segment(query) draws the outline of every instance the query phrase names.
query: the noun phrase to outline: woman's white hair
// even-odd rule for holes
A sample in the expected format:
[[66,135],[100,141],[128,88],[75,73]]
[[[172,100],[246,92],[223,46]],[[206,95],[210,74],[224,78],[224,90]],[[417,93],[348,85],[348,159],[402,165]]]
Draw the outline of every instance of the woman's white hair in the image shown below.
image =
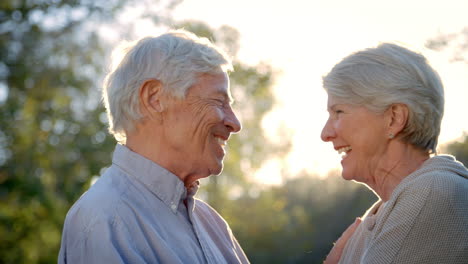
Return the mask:
[[409,118],[405,127],[399,135],[402,140],[431,153],[436,153],[436,149],[444,110],[444,95],[443,86],[439,76],[428,63],[424,56],[397,45],[388,43],[384,43],[376,47],[363,50],[350,55],[334,66],[330,73],[323,77],[323,85],[328,94],[352,104],[364,106],[373,111],[381,113],[394,104],[401,103],[406,105],[409,109]]
[[184,30],[173,30],[155,37],[146,37],[140,40],[118,47],[114,53],[114,60],[116,51],[121,51],[121,60],[114,61],[115,66],[105,78],[103,89],[103,99],[107,112],[110,133],[120,142],[124,142],[126,138],[126,132],[132,131],[142,116],[139,110],[139,89],[146,80],[155,79],[162,83],[163,91],[177,98],[184,98],[187,91],[196,81],[199,74],[215,74],[228,71],[232,69],[230,58],[221,50],[215,46],[207,38],[200,38],[193,34]]

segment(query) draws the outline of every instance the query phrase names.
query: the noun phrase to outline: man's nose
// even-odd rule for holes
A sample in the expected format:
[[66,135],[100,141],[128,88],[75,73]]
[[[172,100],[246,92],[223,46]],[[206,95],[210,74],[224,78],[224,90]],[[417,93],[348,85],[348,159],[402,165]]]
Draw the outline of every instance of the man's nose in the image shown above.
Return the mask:
[[242,126],[239,120],[231,107],[229,107],[227,111],[225,121],[225,125],[230,129],[228,130],[232,133],[236,133],[239,132],[242,128]]

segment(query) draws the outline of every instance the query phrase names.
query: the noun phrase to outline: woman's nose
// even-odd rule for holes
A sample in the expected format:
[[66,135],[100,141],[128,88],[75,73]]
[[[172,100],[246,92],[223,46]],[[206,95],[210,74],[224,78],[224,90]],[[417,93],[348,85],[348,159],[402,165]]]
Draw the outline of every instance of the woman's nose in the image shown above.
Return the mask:
[[330,119],[328,119],[323,128],[321,134],[321,138],[324,142],[328,142],[330,141],[336,136],[335,131],[331,123]]

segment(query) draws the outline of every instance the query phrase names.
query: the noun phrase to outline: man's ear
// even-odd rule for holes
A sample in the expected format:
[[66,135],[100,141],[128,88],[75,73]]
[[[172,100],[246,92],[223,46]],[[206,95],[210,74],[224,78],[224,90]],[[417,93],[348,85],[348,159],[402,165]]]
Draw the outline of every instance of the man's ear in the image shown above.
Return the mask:
[[163,89],[162,84],[159,80],[151,79],[144,82],[141,86],[139,91],[139,95],[140,107],[141,111],[144,116],[149,118],[153,118],[157,116],[162,113],[164,109],[162,101],[163,101]]
[[388,125],[389,135],[397,136],[406,126],[409,116],[409,111],[408,106],[404,104],[399,103],[397,104],[393,104],[388,110],[387,108],[387,112],[389,119]]

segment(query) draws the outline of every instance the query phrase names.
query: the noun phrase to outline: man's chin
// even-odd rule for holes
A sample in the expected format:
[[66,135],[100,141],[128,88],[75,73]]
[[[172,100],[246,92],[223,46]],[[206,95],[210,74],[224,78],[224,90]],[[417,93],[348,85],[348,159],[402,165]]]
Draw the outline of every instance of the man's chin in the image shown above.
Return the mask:
[[223,169],[223,162],[221,161],[219,162],[214,166],[213,167],[210,171],[211,173],[211,175],[220,175],[222,173]]
[[213,176],[217,176],[221,174],[223,170],[222,167],[221,169],[213,170],[212,173]]

